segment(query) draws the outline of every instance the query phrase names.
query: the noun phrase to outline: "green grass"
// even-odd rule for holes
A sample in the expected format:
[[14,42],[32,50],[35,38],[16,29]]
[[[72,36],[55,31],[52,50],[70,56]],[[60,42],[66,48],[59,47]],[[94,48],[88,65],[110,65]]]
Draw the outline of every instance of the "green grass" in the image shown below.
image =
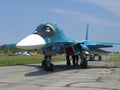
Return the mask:
[[[0,67],[3,66],[8,66],[19,65],[30,64],[41,63],[44,57],[42,55],[40,56],[0,56]],[[115,55],[114,60],[113,60],[116,66],[120,66],[120,54],[116,54],[118,55]],[[65,60],[65,56],[54,56],[52,57],[52,61],[55,61],[53,62],[57,61],[61,61]]]
[[[0,56],[0,67],[3,66],[8,66],[19,65],[30,64],[41,63],[41,61],[42,61],[44,57],[42,56]],[[54,56],[52,59],[52,61],[56,61],[65,60],[65,57],[61,56]]]
[[115,61],[120,62],[120,54],[117,54],[115,57]]
[[116,54],[113,59],[112,62],[114,65],[114,67],[120,67],[120,54]]

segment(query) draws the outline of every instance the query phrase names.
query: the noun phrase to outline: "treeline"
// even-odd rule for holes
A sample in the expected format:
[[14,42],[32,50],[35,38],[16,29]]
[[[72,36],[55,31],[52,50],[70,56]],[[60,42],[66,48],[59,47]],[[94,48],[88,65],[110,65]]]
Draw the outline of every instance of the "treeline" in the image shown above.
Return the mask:
[[0,52],[4,53],[13,52],[13,53],[20,52],[26,52],[24,51],[33,52],[41,53],[43,52],[39,49],[29,50],[20,49],[15,46],[12,47],[0,46]]

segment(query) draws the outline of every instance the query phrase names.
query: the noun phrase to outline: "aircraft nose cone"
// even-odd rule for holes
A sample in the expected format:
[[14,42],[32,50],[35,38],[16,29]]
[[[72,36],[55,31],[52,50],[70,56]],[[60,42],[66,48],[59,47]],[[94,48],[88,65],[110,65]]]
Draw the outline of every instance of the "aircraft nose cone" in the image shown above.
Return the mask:
[[32,35],[29,35],[23,39],[18,43],[17,43],[16,47],[18,48],[25,49],[36,49],[40,48],[47,43],[45,41],[40,35],[34,34],[30,34]]

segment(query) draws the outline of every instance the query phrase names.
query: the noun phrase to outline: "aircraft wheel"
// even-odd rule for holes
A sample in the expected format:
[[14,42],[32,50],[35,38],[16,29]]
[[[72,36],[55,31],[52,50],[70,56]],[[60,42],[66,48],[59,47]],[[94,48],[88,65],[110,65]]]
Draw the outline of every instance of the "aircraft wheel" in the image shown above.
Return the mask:
[[50,63],[49,70],[50,71],[54,71],[55,67],[54,64]]
[[94,58],[90,57],[89,61],[93,61],[93,59]]
[[98,60],[101,61],[102,61],[102,57],[100,56],[98,56]]
[[44,71],[49,71],[49,67],[47,65],[45,66],[44,67]]
[[42,60],[42,66],[43,68],[46,62],[46,60]]
[[93,61],[94,59],[92,55],[89,55],[89,61]]
[[55,67],[54,64],[50,63],[50,64],[46,61],[48,60],[43,60],[42,62],[42,66],[45,72],[46,71],[54,71]]
[[47,60],[43,60],[42,62],[42,66],[44,70],[45,71],[49,71],[49,69],[48,65]]
[[87,60],[83,60],[83,62],[82,60],[80,66],[85,69],[88,67],[88,61]]

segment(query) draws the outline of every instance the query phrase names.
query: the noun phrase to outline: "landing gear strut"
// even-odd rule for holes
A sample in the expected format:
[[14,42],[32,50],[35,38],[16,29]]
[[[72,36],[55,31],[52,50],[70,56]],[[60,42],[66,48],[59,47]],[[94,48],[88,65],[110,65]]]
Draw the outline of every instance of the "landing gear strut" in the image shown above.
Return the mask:
[[54,64],[51,63],[51,59],[52,55],[44,53],[44,60],[42,62],[42,66],[45,72],[46,71],[54,71],[55,67]]
[[81,61],[80,66],[85,69],[88,68],[88,61],[87,61],[85,56],[82,50],[81,49],[81,54],[80,55]]

